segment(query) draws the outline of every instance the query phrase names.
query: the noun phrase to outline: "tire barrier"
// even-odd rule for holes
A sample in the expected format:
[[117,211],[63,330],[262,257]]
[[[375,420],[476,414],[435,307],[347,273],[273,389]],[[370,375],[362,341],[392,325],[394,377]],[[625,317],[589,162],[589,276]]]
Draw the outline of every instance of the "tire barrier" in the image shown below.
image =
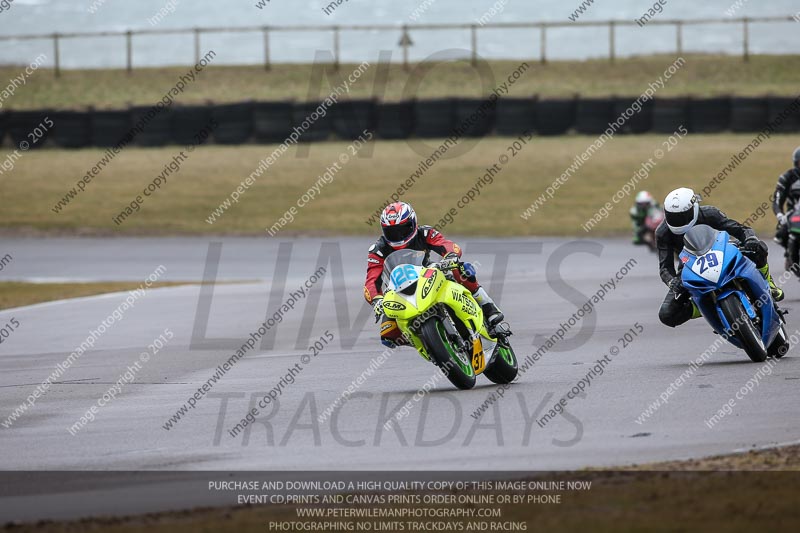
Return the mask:
[[466,99],[462,98],[456,100],[455,109],[455,126],[460,129],[466,125],[466,129],[463,134],[464,137],[473,138],[483,137],[487,135],[493,130],[495,121],[496,103],[490,103],[490,101],[484,98]]
[[[775,131],[782,133],[791,133],[800,131],[800,114],[797,109],[798,105],[793,97],[768,97],[768,119],[771,124],[780,121],[782,124],[775,124]],[[785,117],[781,119],[781,114]]]
[[547,136],[564,134],[575,126],[575,119],[577,104],[577,99],[572,99],[541,99],[537,101],[536,108],[536,124],[538,133]]
[[258,102],[253,105],[253,121],[254,135],[257,142],[266,143],[281,143],[288,137],[292,130],[293,125],[293,110],[294,104],[290,101],[284,102]]
[[[26,148],[33,149],[41,148],[46,142],[51,135],[54,124],[50,127],[42,127],[47,117],[53,120],[54,112],[50,110],[37,110],[33,111],[13,111],[8,114],[7,119],[7,128],[11,138],[13,146],[17,149],[23,142],[28,143]],[[41,137],[33,133],[37,127],[42,134]]]
[[405,101],[407,102],[376,103],[376,133],[379,138],[386,139],[404,139],[408,138],[413,134],[415,126],[414,115],[415,107],[413,101]]
[[[144,125],[141,132],[137,133],[133,141],[135,145],[149,147],[173,144],[172,130],[171,125],[172,121],[171,117],[172,113],[172,109],[163,109],[154,115],[152,106],[136,107],[131,108],[131,120],[133,125],[139,124],[141,120]],[[147,116],[152,117],[147,120]]]
[[536,99],[532,97],[530,98],[503,98],[498,100],[495,112],[495,130],[498,135],[509,136],[517,136],[527,132],[535,131]]
[[324,115],[318,114],[319,103],[314,102],[310,103],[296,103],[293,107],[293,128],[297,127],[301,128],[303,123],[309,124],[308,128],[300,135],[299,142],[305,143],[310,142],[318,142],[327,140],[331,136],[332,130],[332,122],[331,115],[332,111],[329,107]]
[[171,138],[174,143],[181,145],[188,145],[197,142],[195,136],[202,130],[208,126],[211,120],[211,108],[208,106],[174,106],[170,115],[170,126]]
[[617,119],[614,113],[616,100],[613,98],[587,98],[578,100],[576,110],[575,128],[578,133],[599,135],[609,128],[609,123]]
[[342,100],[332,109],[333,115],[332,123],[334,132],[338,138],[348,140],[354,140],[363,135],[364,130],[374,131],[376,122],[375,100]]
[[762,97],[735,97],[731,99],[731,116],[730,129],[734,132],[752,132],[761,130],[767,125],[768,109],[767,99]]
[[89,114],[83,112],[63,111],[61,112],[54,112],[51,117],[54,123],[52,134],[52,138],[56,145],[65,148],[83,148],[91,145],[92,141],[91,128],[91,123]]
[[649,100],[637,103],[637,99],[624,97],[615,98],[613,117],[614,122],[621,116],[625,118],[625,123],[617,130],[619,133],[632,134],[642,134],[652,131],[653,127],[653,116],[654,100]]
[[667,98],[655,100],[653,111],[653,120],[651,132],[659,133],[672,134],[681,126],[688,127],[688,98]]
[[127,111],[95,111],[90,114],[90,118],[92,142],[92,146],[99,147],[112,147],[118,144],[130,131],[132,127],[131,114]]
[[[800,103],[791,97],[724,97],[707,98],[668,97],[637,104],[634,97],[594,98],[501,98],[492,107],[486,107],[487,100],[472,98],[448,98],[394,102],[367,100],[343,101],[321,113],[317,102],[248,102],[214,105],[176,106],[150,117],[143,131],[134,136],[133,143],[142,146],[186,145],[196,141],[195,135],[215,120],[217,125],[210,142],[221,144],[242,144],[253,140],[264,143],[281,143],[297,128],[302,134],[298,142],[320,142],[335,137],[342,140],[354,140],[367,128],[383,139],[446,138],[471,117],[474,123],[463,133],[464,137],[482,137],[488,135],[517,136],[527,131],[547,136],[566,134],[572,129],[581,134],[600,135],[608,128],[608,124],[624,117],[624,124],[617,129],[617,134],[674,133],[682,124],[695,133],[714,133],[729,131],[738,133],[759,132],[772,122],[779,133],[800,133]],[[56,111],[50,110],[17,111],[7,110],[0,112],[0,143],[8,135],[12,146],[26,140],[36,149],[49,141],[62,148],[112,147],[128,136],[135,124],[153,108],[133,107],[127,110]],[[48,116],[54,123],[37,142],[32,143],[29,134],[43,123]]]
[[455,108],[456,106],[456,100],[452,98],[444,98],[446,99],[420,100],[415,101],[414,110],[414,122],[415,126],[414,131],[415,135],[420,138],[443,138],[452,135],[455,124],[456,116]]
[[689,132],[696,133],[719,133],[730,129],[731,117],[731,97],[714,97],[712,98],[699,99],[693,98],[688,100],[688,124],[685,124]]
[[211,118],[216,121],[218,125],[213,134],[215,142],[221,144],[242,144],[247,142],[251,138],[253,131],[253,102],[242,102],[244,103],[226,104],[219,105],[212,107]]

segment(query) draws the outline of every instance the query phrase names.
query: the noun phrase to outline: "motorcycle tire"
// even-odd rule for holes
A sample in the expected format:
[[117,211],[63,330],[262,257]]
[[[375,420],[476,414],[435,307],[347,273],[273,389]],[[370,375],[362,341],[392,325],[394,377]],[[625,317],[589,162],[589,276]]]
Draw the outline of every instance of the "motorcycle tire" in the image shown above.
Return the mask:
[[736,330],[735,334],[742,344],[746,353],[753,362],[762,362],[766,360],[767,356],[767,350],[763,343],[760,334],[757,330],[752,322],[737,294],[732,294],[720,301],[719,305],[729,324],[739,324],[739,328]]
[[518,366],[515,354],[512,348],[506,339],[498,339],[498,345],[496,350],[499,350],[497,356],[490,366],[485,369],[483,373],[491,382],[498,384],[507,384],[512,382],[516,377],[518,373]]
[[442,319],[438,317],[433,317],[422,324],[420,331],[422,340],[432,360],[455,387],[464,390],[473,388],[476,382],[476,376],[471,363],[462,361],[449,338]]
[[789,239],[787,250],[787,269],[793,272],[796,276],[800,277],[800,239],[792,235]]
[[768,348],[768,355],[777,359],[782,358],[787,353],[790,348],[790,344],[784,327],[782,324],[778,334]]

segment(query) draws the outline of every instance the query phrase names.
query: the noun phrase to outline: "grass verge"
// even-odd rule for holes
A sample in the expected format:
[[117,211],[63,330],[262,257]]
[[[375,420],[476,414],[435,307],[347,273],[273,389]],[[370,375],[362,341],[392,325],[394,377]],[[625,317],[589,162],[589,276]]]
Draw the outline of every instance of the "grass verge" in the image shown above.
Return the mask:
[[[205,146],[193,151],[179,169],[123,223],[116,226],[111,219],[125,209],[179,152],[179,147],[125,149],[58,214],[52,208],[104,153],[97,149],[32,151],[24,153],[0,183],[4,206],[0,213],[0,227],[7,233],[139,235],[198,234],[239,234],[262,235],[294,205],[297,214],[274,238],[302,235],[375,235],[380,229],[367,221],[428,156],[439,141],[426,141],[428,148],[420,148],[418,141],[377,141],[342,165],[330,184],[323,184],[313,200],[298,210],[297,202],[347,150],[346,142],[310,144],[308,157],[298,157],[297,148],[290,148],[212,225],[206,219],[276,147],[267,145]],[[492,236],[571,235],[594,237],[629,232],[628,210],[634,196],[624,196],[588,234],[581,227],[612,197],[659,148],[666,154],[635,188],[649,190],[659,199],[678,186],[688,186],[700,191],[754,138],[752,134],[689,135],[668,152],[665,147],[666,135],[651,134],[639,136],[617,136],[598,151],[527,220],[520,215],[596,140],[592,136],[536,137],[512,156],[509,138],[484,138],[459,157],[438,160],[401,198],[413,204],[422,223],[436,225],[451,208],[458,209],[453,221],[442,228],[447,234]],[[790,154],[797,144],[796,135],[775,135],[752,153],[703,201],[718,206],[734,219],[745,220],[773,192],[777,177],[791,165]],[[510,158],[503,170],[480,188],[480,194],[462,209],[457,204],[501,156]],[[772,230],[775,221],[770,214],[759,219],[754,227],[763,234]]]
[[[52,69],[39,69],[27,82],[25,88],[5,102],[6,106],[16,109],[47,108],[78,109],[90,106],[101,108],[123,108],[129,105],[154,105],[190,67],[138,68],[131,74],[114,69],[63,70],[61,78],[55,78]],[[512,89],[511,96],[563,96],[577,93],[588,96],[639,95],[676,59],[672,54],[619,59],[614,63],[601,59],[582,61],[558,61],[543,65],[534,60],[527,61],[530,67]],[[687,63],[659,94],[708,96],[717,94],[758,95],[770,94],[795,96],[800,85],[800,56],[752,56],[748,63],[740,57],[685,54]],[[205,69],[176,101],[181,104],[196,104],[208,101],[225,102],[248,100],[318,99],[339,81],[323,82],[324,87],[310,87],[313,64],[277,64],[268,72],[261,66],[211,66]],[[377,97],[391,100],[453,96],[471,97],[480,96],[480,77],[467,61],[438,64],[432,72],[423,74],[412,69],[405,71],[400,64],[390,64],[385,90],[375,90],[376,62],[352,87],[350,96],[354,98]],[[489,65],[498,83],[504,80],[521,61],[490,61]],[[0,80],[19,76],[20,66],[0,66]],[[344,64],[340,71],[344,79],[357,65]],[[418,89],[409,94],[409,89],[421,78]]]
[[[139,288],[140,284],[132,282],[100,282],[78,283],[38,283],[16,282],[0,282],[0,310],[18,307],[56,300],[96,295],[100,294],[133,290]],[[150,286],[154,288],[167,287],[189,284],[193,282],[155,282]]]

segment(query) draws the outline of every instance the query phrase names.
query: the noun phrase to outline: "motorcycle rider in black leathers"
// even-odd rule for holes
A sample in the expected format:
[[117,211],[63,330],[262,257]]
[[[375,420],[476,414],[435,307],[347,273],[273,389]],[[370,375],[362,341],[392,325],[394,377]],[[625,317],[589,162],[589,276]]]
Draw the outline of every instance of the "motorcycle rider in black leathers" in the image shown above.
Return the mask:
[[684,247],[684,234],[696,224],[704,224],[721,231],[726,231],[740,242],[740,249],[744,255],[751,259],[769,284],[772,295],[776,302],[784,298],[783,291],[776,286],[769,272],[769,266],[767,262],[768,250],[766,243],[758,239],[754,231],[749,227],[729,218],[717,208],[712,206],[699,206],[700,197],[689,188],[679,188],[668,194],[664,202],[665,212],[665,221],[656,229],[656,237],[659,259],[660,276],[669,289],[659,311],[659,318],[664,325],[675,327],[701,315],[689,296],[688,292],[682,285],[679,271],[675,267],[676,259]]
[[[775,241],[786,249],[788,240],[788,230],[787,217],[793,210],[797,199],[791,193],[794,185],[800,182],[800,146],[793,153],[793,162],[794,166],[781,175],[778,180],[775,191],[773,203],[773,210],[777,219],[777,226],[776,230]],[[784,211],[784,204],[786,204],[786,208]]]

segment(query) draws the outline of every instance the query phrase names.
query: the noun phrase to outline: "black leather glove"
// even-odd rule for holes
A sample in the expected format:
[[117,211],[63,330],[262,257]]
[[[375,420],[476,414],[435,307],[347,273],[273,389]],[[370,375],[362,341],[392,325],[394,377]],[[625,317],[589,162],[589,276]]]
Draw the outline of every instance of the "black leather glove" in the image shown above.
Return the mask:
[[675,277],[670,281],[669,285],[669,289],[675,294],[675,298],[677,299],[687,293],[686,288],[682,285],[682,281],[679,277]]
[[762,251],[761,246],[761,241],[755,237],[751,237],[746,240],[741,247],[742,253],[756,255]]

